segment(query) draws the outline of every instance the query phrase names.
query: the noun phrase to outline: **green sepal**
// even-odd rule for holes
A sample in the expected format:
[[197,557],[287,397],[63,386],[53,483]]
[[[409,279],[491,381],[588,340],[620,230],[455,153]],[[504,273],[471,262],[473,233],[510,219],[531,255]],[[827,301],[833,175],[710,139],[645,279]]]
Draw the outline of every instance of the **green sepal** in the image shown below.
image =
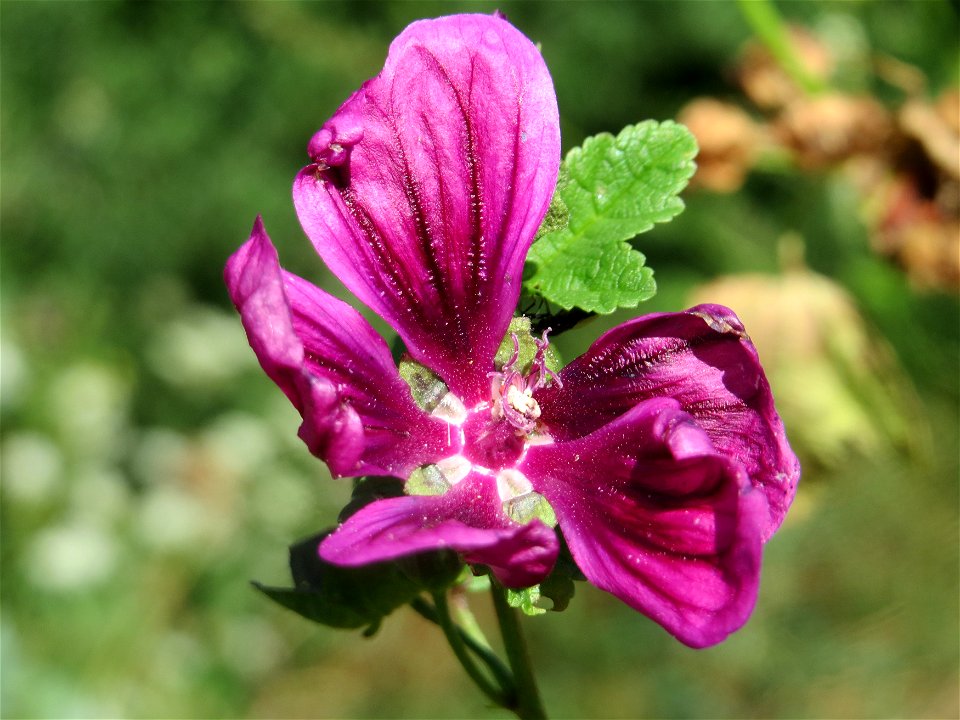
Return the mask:
[[567,608],[575,593],[574,577],[580,573],[573,562],[562,553],[550,574],[538,585],[519,590],[506,589],[508,603],[513,607],[519,608],[526,614],[532,616],[539,615],[549,612],[561,612]]
[[573,576],[566,564],[560,558],[551,573],[539,586],[541,595],[549,599],[552,604],[551,611],[560,612],[567,608],[575,593],[575,586]]
[[523,613],[529,616],[533,616],[545,614],[547,610],[536,605],[541,597],[540,586],[533,586],[519,590],[506,588],[506,597],[508,604],[512,607],[520,609]]
[[561,176],[566,180],[556,191],[568,212],[568,222],[558,227],[555,218],[539,233],[528,254],[523,286],[529,296],[538,296],[566,310],[576,307],[589,312],[608,313],[620,307],[632,307],[656,294],[652,270],[645,266],[645,256],[626,242],[658,223],[669,221],[684,208],[678,195],[695,171],[696,141],[686,128],[676,123],[648,121],[625,128],[617,137],[604,133],[587,139],[581,147],[572,149],[563,161]]
[[404,491],[406,495],[423,496],[431,496],[442,495],[450,489],[450,485],[436,465],[426,465],[415,469],[404,484]]
[[452,550],[439,550],[439,551],[419,553],[400,558],[395,561],[400,570],[420,588],[431,593],[444,592],[458,582],[464,569],[465,565],[456,552]]
[[540,494],[533,491],[510,499],[503,503],[505,513],[515,522],[521,525],[524,525],[537,518],[550,527],[557,527],[557,520],[555,512],[546,498]]
[[409,386],[414,399],[418,406],[426,412],[430,412],[436,408],[442,399],[448,393],[448,388],[441,378],[428,368],[405,355],[399,362],[399,374]]
[[543,236],[558,232],[566,228],[569,223],[570,211],[563,198],[562,194],[564,189],[569,182],[569,175],[565,166],[561,165],[555,190],[547,211],[535,236],[534,242],[540,240]]
[[461,574],[456,584],[460,586],[465,592],[476,593],[484,593],[489,592],[491,585],[489,571],[485,566],[467,566]]
[[540,590],[542,598],[548,598],[552,605],[549,609],[554,612],[560,612],[566,609],[575,594],[575,582],[583,582],[587,580],[573,558],[562,532],[558,531],[558,536],[561,542],[560,551],[555,564],[548,577],[540,583]]

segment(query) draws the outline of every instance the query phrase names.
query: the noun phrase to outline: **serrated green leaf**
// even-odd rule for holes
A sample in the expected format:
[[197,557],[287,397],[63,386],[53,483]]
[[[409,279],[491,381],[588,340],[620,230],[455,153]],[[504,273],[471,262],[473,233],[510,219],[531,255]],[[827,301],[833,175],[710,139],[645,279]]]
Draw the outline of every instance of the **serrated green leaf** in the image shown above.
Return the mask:
[[678,123],[649,121],[625,128],[617,137],[605,133],[587,139],[582,147],[570,150],[561,169],[566,181],[556,192],[568,211],[568,223],[558,229],[544,228],[528,253],[524,287],[529,294],[541,296],[565,309],[576,307],[592,312],[608,313],[620,307],[632,307],[656,293],[652,271],[645,266],[645,256],[626,242],[657,223],[666,222],[683,210],[683,203],[678,196],[695,170],[696,141],[688,130]]
[[290,546],[290,566],[294,584],[292,588],[269,587],[254,583],[256,588],[281,605],[314,622],[331,627],[350,629],[376,625],[386,615],[415,597],[421,590],[420,586],[393,563],[380,563],[354,568],[335,566],[320,559],[316,549],[328,531]]
[[320,543],[331,531],[326,531],[290,546],[290,567],[295,589],[312,593],[329,607],[348,607],[371,623],[378,620],[396,608],[407,603],[424,588],[393,562],[375,563],[357,567],[343,567],[331,564],[321,559],[317,550]]
[[377,620],[345,604],[334,601],[320,593],[299,590],[294,588],[283,588],[266,586],[254,581],[252,584],[255,588],[280,605],[314,622],[330,627],[345,629],[354,629],[373,624]]

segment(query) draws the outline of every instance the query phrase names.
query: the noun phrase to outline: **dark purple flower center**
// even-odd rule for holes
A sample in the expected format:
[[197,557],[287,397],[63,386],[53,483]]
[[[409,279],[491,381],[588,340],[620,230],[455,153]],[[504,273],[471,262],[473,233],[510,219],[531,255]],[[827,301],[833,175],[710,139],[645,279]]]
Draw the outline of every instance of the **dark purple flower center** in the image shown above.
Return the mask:
[[511,334],[514,350],[512,357],[499,371],[490,373],[491,385],[490,399],[468,409],[452,392],[447,394],[433,413],[449,422],[452,435],[460,438],[451,445],[459,451],[438,462],[432,471],[449,488],[458,483],[472,471],[488,477],[495,482],[506,513],[516,521],[527,522],[538,509],[543,498],[533,491],[530,481],[517,469],[529,445],[553,442],[540,421],[540,408],[534,396],[535,391],[560,380],[546,365],[547,335],[546,331],[541,339],[534,339],[537,349],[525,375],[519,366],[520,344],[516,334]]
[[463,435],[463,455],[474,465],[493,470],[514,466],[520,458],[526,445],[524,437],[513,424],[502,419],[495,419],[489,410],[482,409],[476,412],[471,413],[462,427]]

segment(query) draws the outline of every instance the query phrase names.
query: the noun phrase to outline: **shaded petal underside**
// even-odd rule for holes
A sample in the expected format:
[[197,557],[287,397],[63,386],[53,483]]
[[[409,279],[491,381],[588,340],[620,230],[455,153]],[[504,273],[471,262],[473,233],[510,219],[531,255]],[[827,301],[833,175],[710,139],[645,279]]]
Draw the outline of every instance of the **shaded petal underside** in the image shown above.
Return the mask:
[[549,572],[555,563],[559,546],[555,531],[538,520],[522,525],[510,522],[502,511],[494,479],[472,473],[443,496],[407,496],[378,500],[356,512],[321,543],[319,553],[324,560],[338,565],[355,566],[390,560],[429,550],[451,549],[459,552],[467,563],[487,565],[505,586],[519,588],[538,584]]
[[240,313],[248,339],[266,373],[279,385],[304,418],[299,433],[313,453],[327,462],[334,475],[390,474],[405,477],[416,467],[449,454],[448,426],[417,407],[405,382],[400,377],[385,343],[356,310],[302,279],[280,268],[276,251],[258,218],[250,238],[229,260],[224,276],[232,299]]
[[644,403],[590,435],[570,441],[531,447],[521,469],[552,505],[573,556],[588,580],[659,623],[683,642],[696,648],[716,644],[745,623],[755,604],[762,547],[761,533],[768,514],[763,494],[753,491],[740,465],[719,455],[702,429],[671,399],[654,399]]
[[504,336],[519,295],[524,257],[552,196],[560,161],[559,121],[554,90],[546,66],[534,45],[502,18],[483,15],[463,15],[413,23],[392,44],[383,72],[363,85],[315,135],[308,148],[314,164],[303,169],[295,181],[294,198],[300,222],[324,261],[349,289],[395,327],[415,359],[435,370],[468,405],[483,398],[495,350]]
[[603,334],[585,353],[561,370],[562,388],[556,384],[537,393],[543,420],[556,440],[580,438],[648,399],[660,397],[675,398],[705,431],[718,452],[742,464],[754,486],[764,491],[770,508],[770,517],[763,534],[766,540],[778,528],[794,497],[800,473],[799,463],[787,442],[783,424],[775,409],[772,394],[755,350],[737,316],[729,309],[715,305],[701,305],[684,312],[647,315],[625,323]]

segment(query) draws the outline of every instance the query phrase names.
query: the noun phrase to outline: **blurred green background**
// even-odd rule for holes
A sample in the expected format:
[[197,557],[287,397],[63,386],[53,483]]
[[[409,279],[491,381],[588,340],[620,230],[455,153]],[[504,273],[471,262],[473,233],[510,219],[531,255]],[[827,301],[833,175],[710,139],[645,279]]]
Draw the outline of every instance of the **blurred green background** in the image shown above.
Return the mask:
[[[408,610],[397,611],[373,639],[310,625],[255,594],[246,581],[286,584],[286,546],[334,521],[350,483],[334,482],[296,437],[297,414],[259,370],[221,283],[222,266],[261,212],[287,267],[347,298],[313,254],[296,221],[289,190],[311,134],[363,80],[378,72],[390,40],[412,19],[495,6],[463,3],[41,3],[6,0],[0,5],[2,149],[2,395],[2,603],[0,613],[3,717],[500,717],[465,680],[438,632]],[[639,311],[679,309],[696,297],[734,303],[754,332],[806,474],[788,523],[768,546],[758,609],[749,624],[720,648],[692,652],[600,590],[581,585],[569,611],[525,621],[548,708],[555,717],[958,717],[958,306],[955,288],[920,286],[905,268],[874,252],[864,197],[843,164],[800,170],[788,162],[758,168],[735,193],[688,192],[683,215],[637,240],[656,273],[661,293]],[[735,4],[695,2],[503,2],[498,6],[542,48],[556,83],[566,150],[590,135],[649,118],[668,119],[698,95],[729,99],[760,119],[733,79],[751,30]],[[958,19],[950,4],[937,2],[784,3],[783,14],[826,38],[861,71],[837,80],[896,111],[910,92],[869,71],[879,57],[922,78],[917,94],[931,100],[957,86]],[[629,311],[592,321],[558,339],[568,358]],[[491,612],[481,597],[476,612],[487,621]]]

